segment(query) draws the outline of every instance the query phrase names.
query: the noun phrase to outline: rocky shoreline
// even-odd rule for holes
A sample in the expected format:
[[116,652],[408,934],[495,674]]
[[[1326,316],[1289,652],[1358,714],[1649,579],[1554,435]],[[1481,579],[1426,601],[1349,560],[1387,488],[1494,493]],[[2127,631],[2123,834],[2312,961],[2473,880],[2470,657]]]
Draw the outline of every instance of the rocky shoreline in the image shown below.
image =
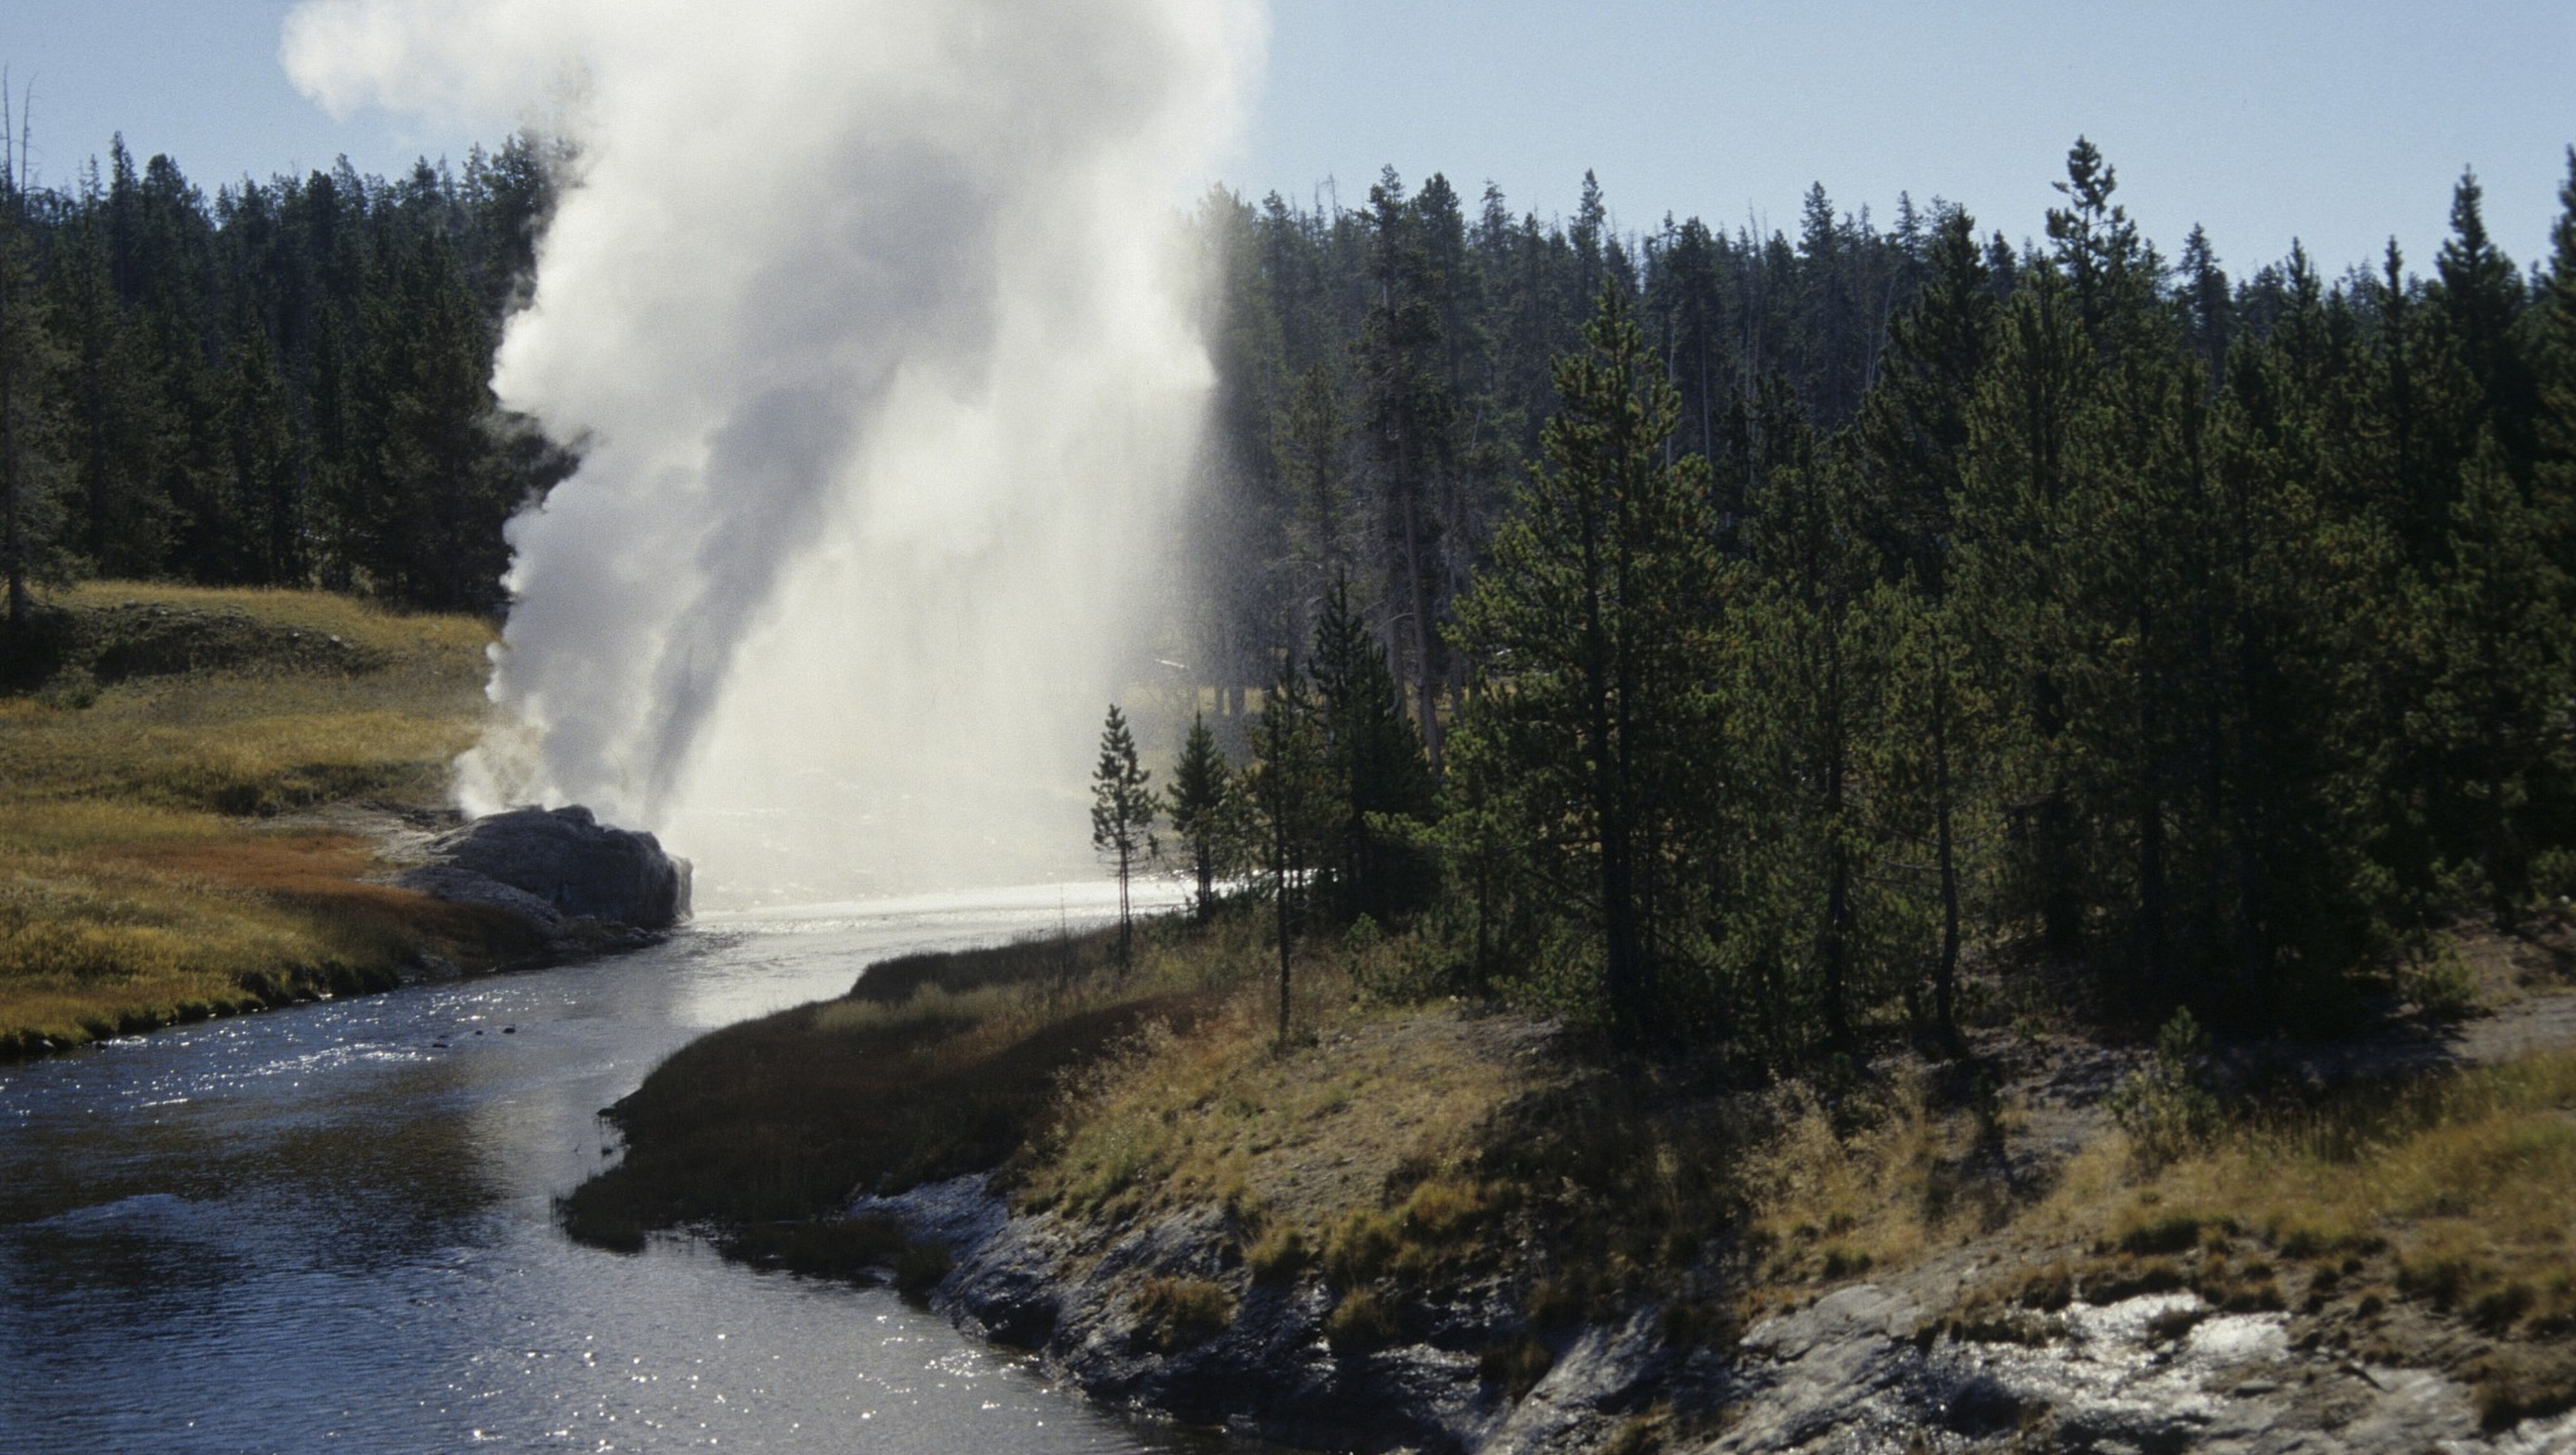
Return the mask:
[[[1334,1316],[1344,1294],[1311,1259],[1284,1270],[1248,1266],[1258,1235],[1220,1201],[1183,1202],[1133,1216],[1014,1210],[999,1181],[979,1173],[849,1202],[845,1216],[890,1225],[910,1250],[904,1284],[969,1334],[1035,1354],[1046,1372],[1109,1405],[1303,1448],[1525,1455],[1553,1452],[1857,1455],[2038,1450],[2390,1455],[2576,1452],[2576,1411],[2521,1418],[2475,1382],[2487,1354],[2476,1327],[2361,1293],[2390,1283],[2385,1254],[2268,1267],[2260,1251],[2178,1246],[2085,1261],[2046,1233],[2011,1228],[1817,1288],[1744,1328],[1716,1327],[1706,1306],[1647,1293],[1540,1327],[1528,1290],[1496,1276],[1445,1279],[1385,1310],[1373,1337],[1353,1338]],[[2441,1033],[2264,1053],[2262,1072],[2320,1083],[2498,1064],[2576,1044],[2576,992],[2537,992]],[[2075,1043],[2018,1048],[1983,1046],[2014,1111],[2017,1177],[2045,1180],[2112,1128],[2106,1099],[2138,1053]]]
[[[1278,1039],[1252,949],[1218,932],[1173,936],[1122,981],[1111,945],[991,947],[863,973],[849,994],[719,1030],[676,1054],[610,1111],[627,1153],[564,1201],[567,1230],[604,1248],[694,1229],[737,1258],[826,1278],[881,1279],[1111,1408],[1318,1450],[1648,1455],[1652,1452],[2576,1452],[2576,1294],[2562,1194],[2576,1162],[2576,993],[2543,947],[2486,936],[2465,945],[2484,1011],[2466,1019],[2390,1012],[2349,1038],[2154,1051],[2031,1019],[1973,1029],[1964,1056],[1937,1062],[1901,1042],[1821,1076],[1756,1083],[1703,1064],[1616,1058],[1555,1021],[1459,1000],[1370,1000],[1370,964],[1305,966],[1293,1040]],[[2228,1120],[2166,1145],[2140,1132],[2140,1101],[2182,1085]]]
[[[1082,1227],[1054,1214],[1015,1215],[980,1175],[852,1202],[850,1217],[891,1219],[916,1243],[945,1250],[949,1270],[924,1292],[929,1304],[970,1335],[1036,1354],[1045,1371],[1109,1405],[1304,1448],[1513,1454],[1658,1449],[1725,1455],[2032,1450],[2497,1455],[2576,1450],[2576,1411],[2486,1433],[2468,1387],[2436,1371],[2382,1366],[2296,1341],[2285,1310],[2226,1311],[2187,1289],[2083,1301],[1975,1328],[1945,1316],[1982,1270],[1973,1251],[1882,1282],[1855,1282],[1725,1340],[1693,1344],[1668,1339],[1664,1306],[1644,1300],[1619,1318],[1551,1336],[1549,1370],[1517,1401],[1474,1350],[1515,1315],[1501,1289],[1460,1290],[1422,1338],[1382,1349],[1337,1348],[1326,1326],[1334,1297],[1317,1276],[1264,1284],[1245,1271],[1221,1208],[1171,1215],[1121,1231]],[[1155,1322],[1147,1290],[1159,1278],[1227,1287],[1235,1302],[1223,1325],[1176,1347]]]

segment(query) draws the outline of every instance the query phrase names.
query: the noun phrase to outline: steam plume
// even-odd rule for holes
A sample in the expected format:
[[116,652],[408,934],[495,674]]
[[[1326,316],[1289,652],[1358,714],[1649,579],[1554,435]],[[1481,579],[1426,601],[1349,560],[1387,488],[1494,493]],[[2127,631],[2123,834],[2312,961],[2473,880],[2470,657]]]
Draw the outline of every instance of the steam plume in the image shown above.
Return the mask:
[[1264,27],[1258,0],[776,0],[718,6],[679,0],[309,0],[288,18],[282,56],[298,86],[336,111],[360,104],[470,118],[542,115],[577,144],[577,169],[541,247],[532,305],[511,320],[495,369],[501,400],[588,447],[582,471],[512,525],[514,603],[490,691],[505,720],[459,767],[466,807],[575,800],[670,836],[716,896],[785,874],[818,891],[904,887],[1017,869],[985,856],[1045,837],[1080,847],[1079,794],[1090,734],[1130,645],[1131,609],[1193,455],[1210,376],[1173,216],[1230,129]]

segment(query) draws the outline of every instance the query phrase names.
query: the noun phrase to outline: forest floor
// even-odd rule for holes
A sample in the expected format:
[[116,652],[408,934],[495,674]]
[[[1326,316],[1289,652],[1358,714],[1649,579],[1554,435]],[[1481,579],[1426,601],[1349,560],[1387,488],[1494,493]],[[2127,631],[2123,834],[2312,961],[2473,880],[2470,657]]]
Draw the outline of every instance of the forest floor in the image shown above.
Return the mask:
[[379,884],[386,842],[444,825],[448,764],[480,730],[490,627],[474,617],[392,614],[330,594],[94,582],[59,593],[29,628],[0,634],[0,1058],[320,994],[384,986],[430,956],[471,966],[509,959],[527,950],[516,922]]
[[[2289,1345],[2362,1366],[2435,1371],[2463,1391],[2487,1430],[2576,1405],[2576,1005],[2561,924],[2456,937],[2467,978],[2438,1017],[2399,1002],[2368,1032],[2332,1043],[2225,1043],[2175,1081],[2149,1049],[2024,1016],[1974,1029],[1967,1058],[1932,1062],[1898,1041],[1794,1079],[1750,1082],[1713,1063],[1618,1056],[1554,1025],[1458,1000],[1406,998],[1403,941],[1304,950],[1295,965],[1292,1035],[1276,1036],[1277,964],[1250,919],[1152,925],[1123,975],[1104,937],[910,961],[864,973],[850,996],[720,1031],[684,1050],[613,1111],[627,1156],[565,1205],[575,1235],[631,1247],[657,1229],[697,1228],[743,1256],[846,1277],[890,1267],[915,1290],[939,1284],[948,1254],[886,1218],[845,1216],[850,1200],[985,1172],[1014,1215],[1095,1251],[1177,1226],[1218,1242],[1119,1274],[1139,1349],[1221,1340],[1270,1290],[1301,1290],[1336,1351],[1465,1346],[1488,1398],[1519,1401],[1588,1330],[1650,1318],[1652,1338],[1675,1350],[1731,1350],[1749,1329],[1859,1285],[1891,1287],[1930,1313],[1916,1338],[2003,1347],[2043,1343],[2084,1310],[2151,1293],[2180,1298],[2149,1337],[2177,1347],[2198,1320],[2254,1310],[2283,1321]],[[1675,1395],[1647,1402],[1577,1444],[1632,1451],[1719,1441],[1731,1414]]]

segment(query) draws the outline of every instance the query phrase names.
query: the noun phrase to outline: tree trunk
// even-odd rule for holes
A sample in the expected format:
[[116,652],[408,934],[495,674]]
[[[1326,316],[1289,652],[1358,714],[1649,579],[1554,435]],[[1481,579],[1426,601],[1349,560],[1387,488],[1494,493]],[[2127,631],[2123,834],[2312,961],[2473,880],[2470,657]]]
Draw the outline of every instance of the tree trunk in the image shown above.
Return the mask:
[[1828,880],[1822,954],[1825,987],[1825,1028],[1828,1041],[1837,1046],[1847,1045],[1852,1037],[1847,1010],[1849,943],[1849,858],[1842,830],[1844,763],[1837,747],[1827,765],[1827,820],[1832,837],[1828,847]]
[[1593,807],[1599,834],[1599,878],[1604,940],[1604,981],[1610,1008],[1621,1039],[1633,1042],[1644,1032],[1643,971],[1638,942],[1627,789],[1619,739],[1612,722],[1613,688],[1608,660],[1615,648],[1601,620],[1602,608],[1596,588],[1585,628],[1591,639],[1589,747],[1594,767]]
[[[0,332],[0,512],[5,512],[5,522],[0,522],[0,549],[6,552],[7,621],[13,626],[24,626],[32,610],[27,580],[28,555],[21,499],[23,480],[15,431],[14,366],[8,356],[5,332]],[[0,330],[7,329],[9,303],[4,284],[0,284]]]
[[1278,964],[1278,1019],[1277,1042],[1283,1049],[1288,1041],[1291,1008],[1290,859],[1288,848],[1289,831],[1284,806],[1273,814],[1273,856]]
[[[2082,901],[2073,863],[2076,848],[2075,818],[2060,770],[2053,761],[2047,766],[2052,782],[2037,807],[2037,865],[2044,955],[2053,966],[2072,966],[2082,955]],[[2035,687],[2036,724],[2051,759],[2064,726],[2054,678],[2043,671]]]
[[1120,926],[1119,953],[1120,974],[1124,976],[1132,962],[1132,921],[1130,897],[1131,852],[1122,844],[1118,851],[1117,868]]
[[1960,905],[1954,850],[1952,789],[1948,745],[1949,713],[1947,664],[1942,665],[1936,678],[1932,728],[1934,761],[1937,859],[1943,918],[1941,943],[1935,974],[1934,1014],[1944,1046],[1955,1052],[1959,1044],[1955,1015],[1955,978],[1960,946]]
[[2170,988],[2172,973],[2168,943],[2168,912],[2162,796],[2158,781],[2156,737],[2159,724],[2153,701],[2152,684],[2141,684],[2148,689],[2143,695],[2140,723],[2142,757],[2138,862],[2141,921],[2141,943],[2147,977],[2158,989]]
[[1417,705],[1427,760],[1435,779],[1441,771],[1441,729],[1437,711],[1437,682],[1433,669],[1430,603],[1421,568],[1417,495],[1410,481],[1398,481],[1401,509],[1411,623]]

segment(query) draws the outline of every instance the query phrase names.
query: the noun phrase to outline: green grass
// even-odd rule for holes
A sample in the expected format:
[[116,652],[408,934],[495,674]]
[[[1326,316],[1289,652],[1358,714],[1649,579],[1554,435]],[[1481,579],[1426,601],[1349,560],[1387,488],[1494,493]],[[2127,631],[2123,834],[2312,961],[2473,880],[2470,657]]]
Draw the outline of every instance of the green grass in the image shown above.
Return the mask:
[[504,920],[361,880],[377,866],[364,842],[311,822],[283,827],[279,817],[356,799],[427,808],[443,801],[448,765],[479,730],[489,627],[471,617],[394,615],[329,594],[92,582],[63,593],[37,633],[0,644],[0,677],[15,691],[0,698],[0,1053],[32,1050],[319,993],[389,984],[400,964],[425,946],[466,961],[524,953],[521,931]]

